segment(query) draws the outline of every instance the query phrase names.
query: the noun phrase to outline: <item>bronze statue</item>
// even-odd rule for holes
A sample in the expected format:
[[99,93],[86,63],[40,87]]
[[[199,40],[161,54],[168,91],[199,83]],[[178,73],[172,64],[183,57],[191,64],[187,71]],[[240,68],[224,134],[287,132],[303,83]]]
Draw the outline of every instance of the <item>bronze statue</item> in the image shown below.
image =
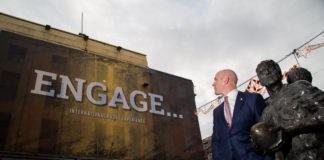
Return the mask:
[[270,96],[267,101],[267,106],[262,114],[261,121],[251,128],[251,137],[254,145],[262,149],[270,154],[277,153],[273,155],[276,159],[297,160],[319,160],[324,159],[324,92],[311,85],[308,78],[300,78],[304,76],[295,77],[301,72],[290,74],[291,83],[287,85],[282,83],[281,78],[282,80],[281,70],[278,64],[271,60],[267,60],[261,62],[257,67],[256,71],[260,81],[266,88]]
[[312,76],[310,72],[307,69],[300,67],[294,69],[289,72],[288,71],[287,78],[287,83],[290,84],[295,82],[299,80],[305,80],[311,83],[312,83]]

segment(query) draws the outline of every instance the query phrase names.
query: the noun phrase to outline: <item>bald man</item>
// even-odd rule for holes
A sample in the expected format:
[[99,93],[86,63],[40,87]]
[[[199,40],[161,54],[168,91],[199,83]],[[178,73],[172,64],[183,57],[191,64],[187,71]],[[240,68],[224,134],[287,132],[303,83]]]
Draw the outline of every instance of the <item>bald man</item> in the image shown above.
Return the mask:
[[264,154],[256,154],[251,150],[250,129],[253,125],[259,121],[261,116],[262,112],[266,105],[263,98],[260,94],[253,93],[243,92],[238,91],[236,87],[237,83],[237,77],[234,71],[227,69],[218,72],[215,76],[213,86],[216,95],[224,95],[224,102],[214,109],[213,114],[214,118],[213,122],[212,149],[213,160],[252,160],[271,159]]

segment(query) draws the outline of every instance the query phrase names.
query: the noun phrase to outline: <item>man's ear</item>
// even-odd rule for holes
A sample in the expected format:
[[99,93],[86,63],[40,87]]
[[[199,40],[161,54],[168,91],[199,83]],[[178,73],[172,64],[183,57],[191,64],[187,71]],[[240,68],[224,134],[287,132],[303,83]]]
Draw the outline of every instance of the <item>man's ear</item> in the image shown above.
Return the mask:
[[229,83],[229,76],[225,76],[227,77],[224,77],[224,83],[227,84]]

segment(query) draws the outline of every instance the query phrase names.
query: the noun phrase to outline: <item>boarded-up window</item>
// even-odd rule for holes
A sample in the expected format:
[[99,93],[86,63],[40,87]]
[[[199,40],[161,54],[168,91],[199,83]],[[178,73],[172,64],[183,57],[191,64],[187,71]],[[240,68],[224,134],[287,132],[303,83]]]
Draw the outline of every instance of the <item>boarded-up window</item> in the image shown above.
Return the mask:
[[[60,107],[62,104],[62,100],[56,97],[46,97],[45,103],[45,107]],[[48,88],[47,87],[47,91],[51,90],[51,89],[55,91],[55,93],[58,93],[61,89],[61,83],[58,81],[50,81],[52,82],[52,86]]]
[[6,71],[3,71],[1,76],[0,85],[0,97],[3,99],[14,99],[16,98],[16,94],[18,87],[20,78],[20,74]]
[[0,138],[1,136],[0,141],[0,150],[4,150],[5,148],[5,146],[8,134],[8,130],[10,122],[11,116],[8,114],[0,113]]
[[24,61],[26,54],[27,49],[19,46],[14,45],[10,45],[9,53],[8,58],[9,60],[21,63]]
[[43,119],[40,133],[39,146],[39,152],[44,153],[55,153],[57,148],[56,146],[58,135],[58,121],[56,120]]
[[67,58],[61,56],[53,55],[52,58],[51,65],[51,69],[58,71],[63,71],[67,70]]

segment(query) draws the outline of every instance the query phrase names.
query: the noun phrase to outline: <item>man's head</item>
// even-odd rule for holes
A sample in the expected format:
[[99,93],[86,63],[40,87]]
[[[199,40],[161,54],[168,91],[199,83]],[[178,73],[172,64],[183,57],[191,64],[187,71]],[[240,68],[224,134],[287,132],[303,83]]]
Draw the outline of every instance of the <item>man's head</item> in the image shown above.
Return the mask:
[[275,84],[281,82],[282,76],[281,70],[278,64],[272,60],[265,60],[258,64],[257,68],[256,69],[257,75],[261,84],[264,86],[270,86]]
[[311,83],[312,83],[312,77],[311,72],[310,72],[306,69],[301,67],[297,67],[299,68],[296,68],[288,72],[287,77],[287,83],[290,84],[295,82],[299,80],[305,80]]
[[214,87],[214,91],[216,95],[221,95],[219,94],[226,95],[232,90],[236,88],[237,81],[237,77],[234,71],[229,69],[224,69],[226,70],[222,70],[218,72],[217,72],[214,78],[214,83],[211,85]]

